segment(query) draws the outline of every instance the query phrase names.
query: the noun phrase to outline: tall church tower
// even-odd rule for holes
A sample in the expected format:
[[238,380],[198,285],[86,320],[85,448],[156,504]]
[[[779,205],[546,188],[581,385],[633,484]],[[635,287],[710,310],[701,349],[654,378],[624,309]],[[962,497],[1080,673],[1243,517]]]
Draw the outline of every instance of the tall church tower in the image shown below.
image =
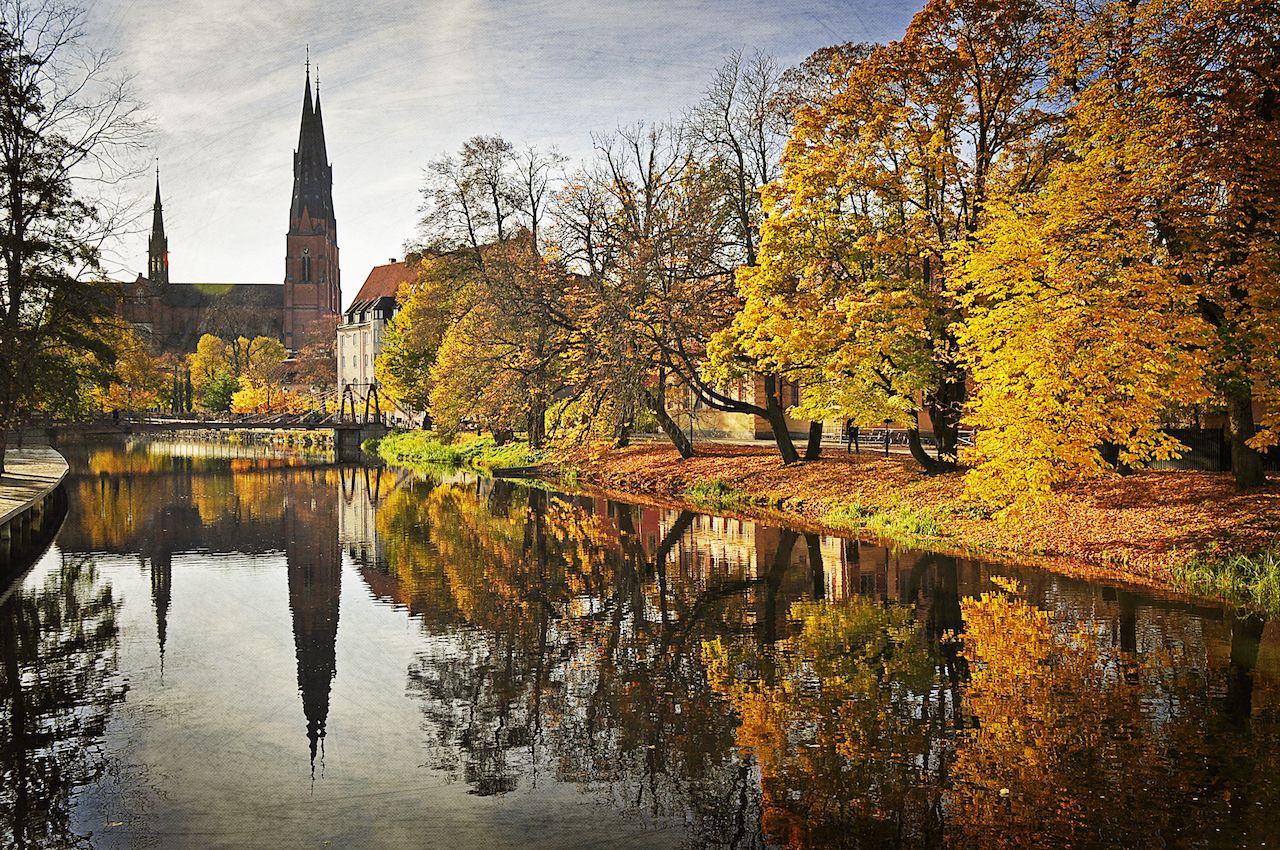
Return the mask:
[[153,209],[153,225],[148,245],[149,256],[147,277],[152,284],[164,285],[169,283],[169,265],[167,241],[164,229],[162,204],[160,191],[159,170],[157,165],[156,176],[156,188]]
[[337,237],[332,198],[332,168],[327,159],[318,80],[316,84],[314,102],[308,62],[298,149],[294,153],[294,181],[288,233],[286,239],[286,265],[284,283],[284,345],[292,351],[308,343],[308,333],[313,328],[336,323],[341,312],[341,299]]

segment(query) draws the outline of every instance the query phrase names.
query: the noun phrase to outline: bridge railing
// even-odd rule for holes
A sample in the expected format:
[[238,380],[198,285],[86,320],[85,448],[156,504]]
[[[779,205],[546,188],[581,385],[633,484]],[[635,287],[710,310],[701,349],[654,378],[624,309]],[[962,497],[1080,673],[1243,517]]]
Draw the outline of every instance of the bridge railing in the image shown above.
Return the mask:
[[336,415],[310,411],[302,414],[210,413],[202,412],[186,414],[154,414],[127,420],[128,422],[158,425],[170,424],[179,425],[193,425],[206,424],[213,426],[269,427],[273,425],[320,425],[333,424],[338,421]]

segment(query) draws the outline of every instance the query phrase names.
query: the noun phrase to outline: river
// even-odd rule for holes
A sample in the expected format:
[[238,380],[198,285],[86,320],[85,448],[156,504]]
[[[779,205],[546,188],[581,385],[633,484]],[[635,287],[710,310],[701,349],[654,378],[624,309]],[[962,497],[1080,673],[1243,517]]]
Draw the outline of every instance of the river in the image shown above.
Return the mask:
[[66,518],[52,543],[0,608],[0,840],[19,848],[487,848],[1280,847],[1280,628],[1255,617],[1170,594],[674,510],[638,506],[462,474],[422,475],[254,446],[189,440],[63,446],[71,465]]

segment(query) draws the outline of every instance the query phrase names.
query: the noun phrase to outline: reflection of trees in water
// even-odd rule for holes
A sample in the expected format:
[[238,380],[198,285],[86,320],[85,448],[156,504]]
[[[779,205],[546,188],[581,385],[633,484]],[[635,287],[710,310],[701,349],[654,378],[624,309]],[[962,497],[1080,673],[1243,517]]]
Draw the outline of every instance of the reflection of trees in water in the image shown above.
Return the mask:
[[303,456],[244,459],[160,454],[157,446],[133,445],[82,445],[64,449],[73,469],[65,484],[76,510],[71,513],[59,538],[63,551],[138,553],[149,559],[198,550],[255,553],[274,551],[282,547],[290,496],[310,500],[315,493],[313,475],[338,476],[334,467],[319,467]]
[[[1255,662],[1261,622],[1248,617],[1235,620],[1231,668],[1201,671],[1177,650],[1138,657],[1114,647],[1097,632],[1057,621],[1013,593],[995,593],[964,601],[965,652],[975,669],[965,700],[972,722],[959,736],[948,808],[954,847],[1163,847],[1177,845],[1247,846],[1279,836],[1280,732],[1274,707],[1255,715],[1237,701]],[[1214,694],[1225,692],[1225,706]]]
[[659,528],[640,509],[495,485],[417,485],[391,496],[379,511],[378,530],[388,535],[389,573],[431,637],[431,647],[410,667],[410,688],[422,696],[432,760],[481,794],[505,793],[545,776],[579,784],[642,819],[682,818],[700,847],[1145,846],[1226,835],[1263,836],[1278,832],[1276,709],[1258,707],[1252,683],[1262,622],[1240,617],[1232,629],[1231,664],[1209,669],[1178,648],[1204,621],[1178,618],[1138,662],[1136,626],[1158,622],[1130,596],[1091,589],[1083,604],[1116,601],[1115,635],[1081,636],[1076,622],[1008,611],[996,622],[972,601],[955,559],[927,554],[908,562],[895,603],[886,595],[825,599],[821,540],[799,533],[756,529],[752,569],[729,563],[691,565],[702,520],[670,511]]
[[0,828],[8,846],[23,848],[49,848],[87,845],[88,839],[75,835],[70,821],[73,790],[99,777],[108,766],[98,747],[113,706],[124,698],[126,687],[117,674],[117,604],[109,586],[101,583],[92,560],[68,557],[42,588],[15,592],[0,609],[0,709],[3,715],[0,748],[4,779],[0,792]]
[[380,529],[431,528],[431,535],[389,543],[393,565],[412,587],[434,587],[446,593],[452,604],[432,603],[426,628],[437,636],[410,669],[410,688],[423,696],[433,765],[450,769],[479,795],[507,792],[549,770],[555,780],[589,785],[624,809],[651,819],[697,812],[707,847],[738,834],[737,846],[757,844],[758,798],[750,772],[732,751],[733,720],[710,695],[698,650],[710,624],[744,617],[724,614],[727,607],[746,608],[751,601],[743,592],[765,582],[744,574],[718,575],[697,586],[668,580],[667,572],[692,515],[679,516],[650,550],[641,545],[631,507],[614,505],[613,515],[597,515],[563,498],[497,484],[483,500],[458,487],[437,487],[399,504],[389,501],[379,518]]
[[801,629],[772,649],[747,641],[712,640],[703,645],[708,677],[715,691],[729,701],[740,721],[734,741],[739,750],[759,767],[763,802],[762,827],[770,843],[790,847],[855,847],[940,846],[942,831],[940,806],[946,754],[947,720],[934,687],[935,665],[911,607],[856,597],[838,602],[796,602],[790,610]]

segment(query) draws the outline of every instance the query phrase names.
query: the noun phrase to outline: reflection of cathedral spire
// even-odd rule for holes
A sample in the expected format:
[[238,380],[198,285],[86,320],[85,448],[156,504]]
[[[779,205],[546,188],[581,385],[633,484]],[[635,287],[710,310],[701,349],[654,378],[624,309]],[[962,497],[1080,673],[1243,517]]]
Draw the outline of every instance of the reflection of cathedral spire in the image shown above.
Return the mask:
[[289,600],[291,609],[298,669],[298,684],[302,699],[313,771],[317,753],[325,736],[331,685],[336,672],[336,639],[339,609],[341,560],[333,515],[336,510],[335,498],[331,488],[322,491],[328,498],[311,502],[317,516],[310,515],[303,507],[306,503],[298,499],[298,508],[292,512],[288,537],[291,542],[287,548]]
[[160,660],[161,675],[163,675],[164,662],[167,634],[167,618],[171,597],[171,556],[165,552],[151,559],[150,577],[151,583],[151,593],[156,620]]

